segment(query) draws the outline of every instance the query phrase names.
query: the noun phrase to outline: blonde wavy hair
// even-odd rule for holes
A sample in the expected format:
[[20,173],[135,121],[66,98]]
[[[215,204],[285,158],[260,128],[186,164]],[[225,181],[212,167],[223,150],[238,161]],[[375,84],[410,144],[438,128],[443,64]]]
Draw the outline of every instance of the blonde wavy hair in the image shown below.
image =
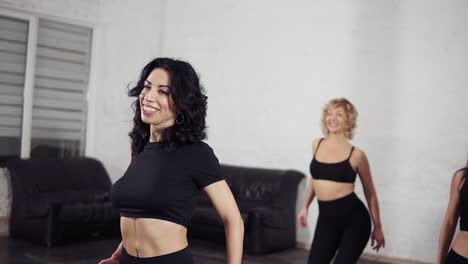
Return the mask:
[[329,132],[326,126],[326,116],[329,110],[339,108],[341,107],[344,110],[346,117],[347,128],[346,129],[345,134],[348,139],[353,139],[355,129],[357,125],[357,120],[358,114],[356,109],[350,101],[345,98],[333,98],[325,105],[322,112],[321,127],[324,134],[326,137],[329,133]]

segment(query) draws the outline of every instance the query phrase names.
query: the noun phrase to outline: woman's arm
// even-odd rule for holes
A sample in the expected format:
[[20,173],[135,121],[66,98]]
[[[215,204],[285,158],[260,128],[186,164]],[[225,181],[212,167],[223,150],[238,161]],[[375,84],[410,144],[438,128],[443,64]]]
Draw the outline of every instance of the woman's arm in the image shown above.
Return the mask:
[[242,259],[244,230],[244,225],[238,207],[230,189],[225,180],[222,180],[209,185],[203,189],[206,192],[215,208],[223,221],[225,230],[227,247],[227,264],[240,264]]
[[446,213],[439,233],[438,252],[437,263],[440,264],[444,263],[449,248],[453,237],[459,216],[459,191],[463,177],[463,172],[459,170],[453,177],[450,190],[450,196],[448,205]]
[[[315,193],[313,185],[313,179],[311,178],[307,187],[306,195],[305,197],[303,206],[299,213],[297,217],[298,221],[301,226],[305,227],[307,226],[308,210],[309,207],[315,197]],[[313,141],[312,148],[312,153],[313,157],[315,155],[315,151],[320,140],[321,139],[316,139]]]
[[117,248],[112,255],[108,259],[102,260],[98,263],[101,264],[119,264],[120,262],[120,258],[122,247],[122,241],[118,246]]
[[315,196],[315,193],[313,189],[313,179],[310,179],[309,186],[308,184],[306,196],[304,202],[304,204],[297,217],[298,219],[299,224],[304,227],[308,226],[307,225],[308,215],[308,208],[313,200]]
[[306,195],[305,199],[304,200],[303,208],[308,209],[308,208],[312,202],[315,197],[315,194],[313,186],[313,179],[310,179],[310,181],[307,188]]
[[366,198],[370,212],[374,227],[372,234],[371,241],[371,246],[374,246],[374,242],[376,242],[374,249],[378,251],[381,246],[385,247],[385,241],[382,228],[380,216],[379,207],[376,191],[374,185],[371,174],[370,167],[367,157],[364,152],[358,150],[359,155],[358,158],[359,160],[357,168],[363,187]]
[[[100,261],[99,264],[112,264],[116,263],[116,264],[120,263],[120,259],[122,248],[122,242],[120,242],[117,248],[111,256],[110,258]],[[132,161],[132,152],[130,152],[129,159],[129,165]]]

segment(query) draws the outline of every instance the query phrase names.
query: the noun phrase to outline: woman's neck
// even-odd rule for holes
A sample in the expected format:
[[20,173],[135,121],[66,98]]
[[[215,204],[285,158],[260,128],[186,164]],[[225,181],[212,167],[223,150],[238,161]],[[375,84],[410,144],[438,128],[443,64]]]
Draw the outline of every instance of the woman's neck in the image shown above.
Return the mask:
[[162,140],[162,130],[164,130],[156,127],[157,126],[151,125],[150,128],[150,135],[149,142],[158,142]]
[[348,139],[347,138],[344,134],[345,133],[329,133],[326,138],[328,139],[326,140],[333,144],[343,144],[348,143]]

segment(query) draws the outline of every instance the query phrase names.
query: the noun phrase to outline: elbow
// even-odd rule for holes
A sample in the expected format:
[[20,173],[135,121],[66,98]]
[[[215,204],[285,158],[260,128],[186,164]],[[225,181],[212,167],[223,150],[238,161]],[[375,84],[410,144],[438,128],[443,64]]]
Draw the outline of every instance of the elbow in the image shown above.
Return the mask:
[[457,224],[457,222],[453,219],[448,219],[446,218],[443,222],[443,226],[444,226],[449,229],[455,229]]
[[242,218],[240,214],[234,214],[223,218],[223,222],[225,226],[225,227],[230,228],[235,228],[233,229],[240,230],[243,234],[244,232],[244,223]]
[[368,192],[366,196],[370,204],[371,203],[378,203],[377,195],[375,191],[371,192]]

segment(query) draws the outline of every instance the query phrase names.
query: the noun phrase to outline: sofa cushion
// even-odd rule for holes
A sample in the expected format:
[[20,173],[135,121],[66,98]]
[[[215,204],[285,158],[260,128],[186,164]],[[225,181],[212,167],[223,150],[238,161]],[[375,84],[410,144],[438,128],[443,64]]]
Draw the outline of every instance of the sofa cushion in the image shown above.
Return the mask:
[[75,158],[73,159],[64,159],[63,162],[64,170],[66,177],[70,182],[70,189],[79,190],[83,190],[87,192],[96,192],[100,193],[103,191],[109,191],[112,184],[109,176],[107,172],[103,166],[100,162],[94,159],[90,158]]
[[263,182],[259,181],[251,182],[249,184],[248,180],[247,182],[243,182],[239,188],[240,189],[236,197],[240,200],[252,201],[256,201],[265,203],[273,201],[277,189],[279,189],[279,182],[273,183]]
[[281,190],[282,177],[280,176],[285,172],[280,170],[263,169],[255,168],[241,167],[226,165],[222,165],[222,172],[231,189],[236,200],[245,200],[250,202],[255,201],[262,203],[268,203],[274,201],[277,195]]

